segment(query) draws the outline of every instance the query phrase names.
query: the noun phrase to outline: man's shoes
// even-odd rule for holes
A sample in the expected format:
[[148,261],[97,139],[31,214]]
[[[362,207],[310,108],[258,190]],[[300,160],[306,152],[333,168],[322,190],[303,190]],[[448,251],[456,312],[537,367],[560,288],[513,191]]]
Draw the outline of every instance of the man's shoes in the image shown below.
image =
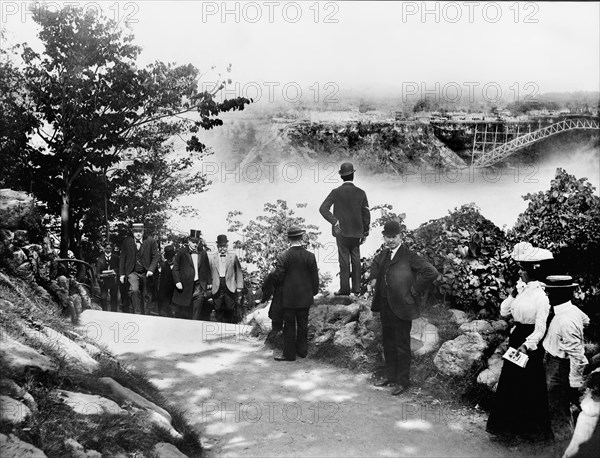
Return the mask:
[[307,354],[303,354],[297,353],[297,356],[301,358],[306,358],[307,356]]
[[394,383],[393,381],[387,379],[383,379],[375,382],[374,385],[376,387],[383,387],[391,385],[395,384]]
[[350,295],[349,291],[348,293],[345,293],[341,291],[338,291],[334,292],[334,295],[337,296],[348,296]]
[[283,357],[284,356],[277,356],[273,358],[275,359],[273,360],[280,361],[287,361],[291,362],[295,361],[295,359],[291,359]]
[[393,395],[391,396],[397,396],[407,391],[409,387],[409,386],[400,384],[395,387],[394,388],[391,394]]

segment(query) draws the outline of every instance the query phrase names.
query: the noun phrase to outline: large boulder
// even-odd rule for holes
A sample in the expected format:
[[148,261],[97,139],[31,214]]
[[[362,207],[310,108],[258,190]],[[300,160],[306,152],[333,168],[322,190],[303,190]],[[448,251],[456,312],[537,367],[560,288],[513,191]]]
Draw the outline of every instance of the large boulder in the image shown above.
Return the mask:
[[183,454],[179,449],[172,444],[163,442],[160,442],[154,445],[152,452],[153,454],[153,458],[187,458],[187,455]]
[[419,318],[412,321],[411,334],[411,350],[414,355],[419,356],[433,352],[439,345],[440,340],[437,328],[436,326],[428,322],[427,318]]
[[154,411],[164,417],[170,425],[172,419],[171,415],[164,409],[131,390],[123,386],[113,379],[109,377],[103,377],[98,380],[110,389],[113,398],[122,403],[127,401],[137,407]]
[[451,376],[463,376],[467,374],[475,362],[479,361],[483,356],[488,344],[478,332],[469,332],[459,336],[453,340],[444,342],[438,351],[434,359],[434,363],[439,372]]
[[4,422],[10,423],[14,425],[18,425],[26,421],[27,418],[31,416],[31,410],[22,402],[5,395],[0,395],[0,417],[3,423]]
[[55,390],[51,392],[71,408],[76,413],[84,415],[97,415],[106,413],[115,415],[127,413],[118,404],[111,400],[101,396],[63,390]]
[[45,458],[46,456],[40,449],[26,442],[20,440],[19,438],[12,434],[7,435],[3,434],[0,434],[0,456],[3,458]]
[[495,393],[497,386],[503,366],[503,360],[502,355],[507,351],[509,338],[506,338],[504,342],[499,345],[488,359],[487,364],[488,367],[479,374],[477,378],[477,382],[487,387]]
[[495,331],[491,324],[488,321],[482,319],[476,320],[464,323],[458,328],[461,333],[466,333],[475,332],[485,336],[485,335],[489,335],[494,333]]
[[26,326],[22,326],[23,332],[29,337],[43,345],[53,349],[63,356],[65,360],[70,366],[87,373],[91,373],[99,367],[99,363],[90,356],[83,348],[60,332],[45,326],[41,326],[39,330],[35,330]]
[[26,375],[29,371],[51,372],[57,370],[57,365],[51,359],[29,346],[21,343],[12,338],[4,329],[0,329],[0,333],[4,336],[2,344],[0,347],[0,355],[8,369],[18,375],[22,376]]

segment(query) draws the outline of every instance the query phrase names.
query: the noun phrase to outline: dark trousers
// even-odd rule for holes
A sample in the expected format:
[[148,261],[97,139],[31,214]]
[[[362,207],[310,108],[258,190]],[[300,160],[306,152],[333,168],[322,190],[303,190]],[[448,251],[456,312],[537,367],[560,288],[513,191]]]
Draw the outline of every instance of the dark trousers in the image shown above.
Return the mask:
[[548,392],[548,400],[550,411],[551,428],[557,440],[566,439],[572,436],[574,428],[570,407],[569,390],[569,380],[570,364],[569,359],[559,358],[547,353],[544,355],[544,364],[546,372],[546,380]]
[[125,279],[125,283],[119,283],[119,291],[121,299],[121,311],[124,313],[130,313],[130,307],[129,288],[129,284],[127,276]]
[[145,299],[145,295],[148,290],[148,281],[145,273],[132,272],[128,277],[130,287],[129,292],[130,297],[133,308],[133,313],[144,315],[146,314]]
[[361,269],[360,260],[360,238],[338,237],[336,239],[337,244],[340,273],[340,292],[343,294],[349,294],[351,290],[350,287],[350,274],[352,278],[352,293],[360,294]]
[[283,308],[283,315],[284,322],[283,333],[284,346],[283,351],[283,358],[291,360],[295,360],[297,355],[301,357],[307,357],[308,324],[309,308]]
[[118,287],[115,278],[108,278],[103,281],[100,286],[101,300],[101,306],[103,311],[108,311],[108,301],[107,299],[109,293],[110,295],[110,311],[114,312],[118,311],[117,305],[118,295]]
[[396,383],[406,386],[410,385],[410,368],[411,360],[410,333],[412,325],[412,321],[403,320],[397,317],[387,303],[381,308],[382,336],[384,355],[386,365],[387,379]]
[[212,313],[212,307],[207,297],[206,292],[201,286],[200,282],[196,281],[194,284],[194,289],[192,299],[192,319],[197,320],[210,321],[211,311]]
[[227,323],[235,323],[235,309],[236,307],[235,294],[230,291],[229,290],[226,285],[225,278],[221,276],[220,281],[220,287],[214,298],[215,313],[216,321]]

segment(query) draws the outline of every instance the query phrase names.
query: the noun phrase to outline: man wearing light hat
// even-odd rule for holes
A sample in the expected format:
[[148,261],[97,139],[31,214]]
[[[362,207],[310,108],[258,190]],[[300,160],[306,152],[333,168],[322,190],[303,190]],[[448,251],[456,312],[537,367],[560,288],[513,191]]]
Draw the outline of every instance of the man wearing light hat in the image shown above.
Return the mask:
[[[340,176],[344,183],[330,193],[321,205],[319,210],[321,214],[332,226],[332,234],[336,239],[340,272],[340,290],[334,294],[338,295],[361,294],[361,280],[360,245],[369,234],[370,214],[367,197],[364,191],[353,184],[355,170],[352,163],[346,162],[341,165],[339,172]],[[352,291],[350,287],[350,275],[352,271]],[[333,213],[329,210],[333,205]]]
[[133,237],[128,237],[124,240],[121,251],[120,260],[120,280],[123,285],[127,279],[130,285],[129,292],[134,311],[134,313],[144,315],[147,313],[145,305],[145,296],[151,289],[152,277],[158,266],[159,255],[157,243],[152,237],[143,238],[145,228],[142,223],[134,223],[132,226]]
[[302,241],[305,231],[299,227],[293,226],[288,229],[287,235],[291,246],[278,257],[273,277],[274,282],[281,285],[281,304],[283,311],[283,319],[284,323],[283,334],[284,344],[283,355],[274,358],[278,361],[296,361],[296,356],[307,357],[308,325],[309,308],[314,302],[314,297],[318,292],[319,283],[318,268],[314,254],[305,249],[302,245]]
[[555,275],[545,278],[546,290],[550,303],[554,310],[554,315],[543,343],[546,354],[544,360],[552,427],[555,437],[561,439],[570,437],[573,431],[573,423],[570,408],[570,400],[577,402],[583,388],[583,371],[588,362],[584,353],[584,327],[590,323],[589,317],[571,302],[573,291],[578,285],[572,281],[572,277],[565,275]]

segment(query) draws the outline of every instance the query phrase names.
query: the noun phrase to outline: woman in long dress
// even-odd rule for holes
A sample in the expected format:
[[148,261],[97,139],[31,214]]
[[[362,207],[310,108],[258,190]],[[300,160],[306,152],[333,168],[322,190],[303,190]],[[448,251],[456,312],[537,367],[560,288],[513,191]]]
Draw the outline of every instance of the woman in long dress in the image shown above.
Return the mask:
[[504,317],[513,316],[514,325],[509,338],[509,346],[527,354],[529,359],[524,368],[505,359],[495,395],[494,405],[487,422],[487,432],[497,439],[506,439],[516,436],[530,440],[543,440],[552,438],[545,374],[543,363],[544,350],[541,343],[545,334],[550,305],[544,289],[544,284],[539,280],[545,278],[546,265],[553,257],[551,251],[533,247],[530,243],[522,242],[515,246],[511,255],[513,259],[519,263],[521,278],[512,294],[501,303],[500,314]]

